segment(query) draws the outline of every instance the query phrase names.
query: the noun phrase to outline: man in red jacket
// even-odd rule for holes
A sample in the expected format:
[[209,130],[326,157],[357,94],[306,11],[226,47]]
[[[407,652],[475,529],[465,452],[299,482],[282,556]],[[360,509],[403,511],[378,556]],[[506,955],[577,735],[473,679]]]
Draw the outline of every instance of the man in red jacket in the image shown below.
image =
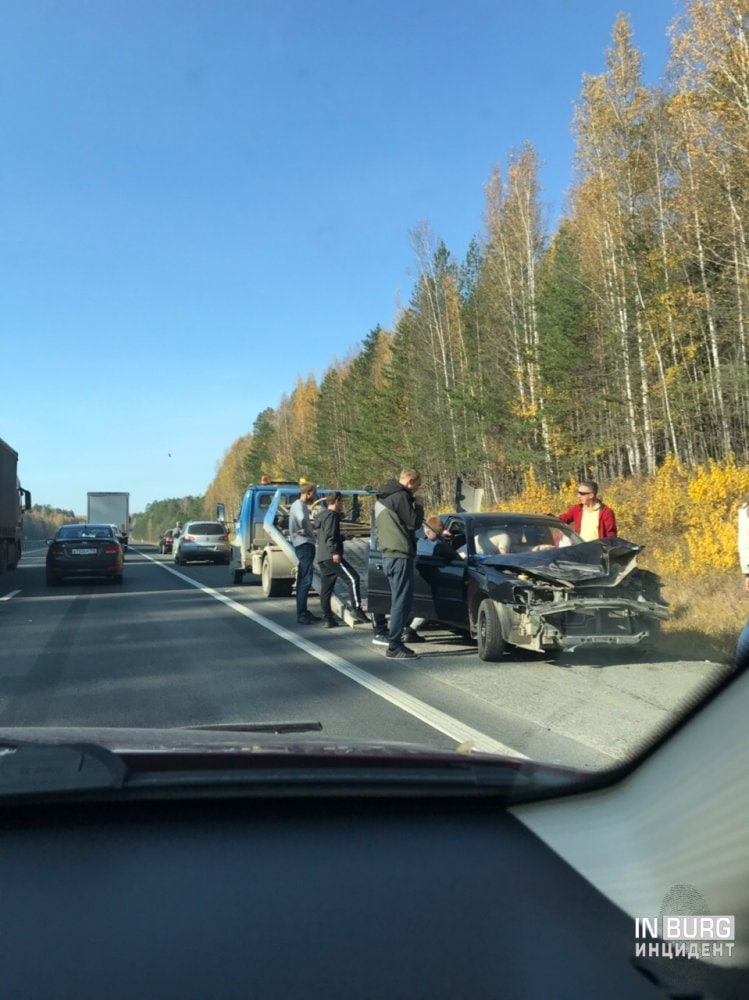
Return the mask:
[[583,481],[579,483],[577,493],[580,501],[573,505],[565,512],[559,516],[559,520],[568,524],[572,524],[574,530],[584,541],[588,541],[617,536],[616,518],[613,510],[602,502],[598,497],[598,484],[593,481]]

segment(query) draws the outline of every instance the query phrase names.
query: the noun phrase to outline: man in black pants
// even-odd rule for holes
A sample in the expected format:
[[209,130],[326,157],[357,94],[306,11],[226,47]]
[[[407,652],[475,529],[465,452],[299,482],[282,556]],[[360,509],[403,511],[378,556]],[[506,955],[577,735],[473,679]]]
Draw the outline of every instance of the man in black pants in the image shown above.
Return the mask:
[[418,654],[403,644],[403,632],[411,619],[416,547],[415,531],[422,525],[424,512],[421,504],[415,499],[415,494],[421,483],[420,473],[414,469],[403,469],[398,480],[391,479],[382,484],[379,489],[375,506],[375,532],[378,548],[383,557],[383,566],[391,593],[390,622],[386,657],[403,659],[414,658]]
[[316,559],[321,578],[320,597],[324,627],[333,628],[339,624],[331,609],[331,597],[338,577],[345,581],[349,591],[349,600],[355,623],[362,624],[369,621],[361,606],[360,579],[357,572],[343,557],[344,545],[340,527],[342,504],[342,495],[337,491],[325,497],[326,508],[317,519],[317,542]]
[[310,612],[307,607],[308,594],[312,585],[315,554],[315,533],[311,522],[309,509],[316,496],[316,486],[312,483],[302,483],[300,490],[300,496],[291,506],[289,513],[289,534],[298,563],[296,589],[297,620],[299,624],[311,624],[319,619]]

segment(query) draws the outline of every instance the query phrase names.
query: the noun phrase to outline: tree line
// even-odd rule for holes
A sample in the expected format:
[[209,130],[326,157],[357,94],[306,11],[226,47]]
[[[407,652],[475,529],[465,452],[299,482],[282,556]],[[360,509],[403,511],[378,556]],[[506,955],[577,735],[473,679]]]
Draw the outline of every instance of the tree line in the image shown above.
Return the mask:
[[72,510],[66,510],[46,505],[34,504],[31,509],[24,514],[23,525],[23,531],[25,538],[30,540],[51,539],[62,524],[75,523],[84,519],[77,517]]
[[[156,541],[165,530],[175,527],[178,521],[184,523],[190,520],[200,519],[205,516],[205,496],[189,496],[181,498],[173,498],[151,502],[146,507],[145,511],[133,514],[131,518],[131,535],[134,540]],[[211,517],[216,516],[214,511]]]
[[654,475],[669,455],[688,468],[713,459],[749,461],[749,0],[692,0],[671,27],[671,50],[664,84],[646,86],[628,18],[622,14],[615,22],[603,74],[584,77],[574,116],[575,172],[566,212],[552,233],[545,229],[537,152],[530,143],[508,154],[505,169],[495,168],[486,184],[483,228],[460,262],[424,223],[410,233],[418,273],[410,300],[389,331],[375,326],[350,358],[332,361],[321,380],[299,377],[292,391],[256,417],[252,429],[229,448],[205,497],[211,507],[217,499],[236,513],[245,485],[263,475],[349,486],[373,485],[405,465],[424,471],[426,499],[435,507],[451,502],[456,476],[483,488],[489,505],[520,491],[529,473],[555,487],[573,478],[615,479]]

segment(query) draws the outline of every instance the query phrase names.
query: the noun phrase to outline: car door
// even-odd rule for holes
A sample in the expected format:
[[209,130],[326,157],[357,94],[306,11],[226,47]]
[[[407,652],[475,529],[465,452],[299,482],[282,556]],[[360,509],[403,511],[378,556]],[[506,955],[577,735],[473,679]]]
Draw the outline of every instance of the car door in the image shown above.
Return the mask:
[[382,554],[378,551],[373,516],[370,534],[370,544],[368,562],[367,585],[367,608],[370,613],[388,613],[390,608],[390,591],[387,579],[384,572]]
[[[465,598],[466,586],[466,561],[459,558],[451,560],[439,555],[424,552],[418,553],[415,562],[413,616],[443,622],[459,628],[467,627],[467,614]],[[384,570],[382,553],[378,552],[374,527],[371,531],[368,570],[368,609],[370,613],[388,613],[390,608],[390,589]]]
[[421,544],[417,554],[415,568],[413,610],[414,616],[445,623],[461,628],[467,627],[466,590],[467,570],[466,561],[458,557],[450,558],[439,551],[444,552],[444,546]]

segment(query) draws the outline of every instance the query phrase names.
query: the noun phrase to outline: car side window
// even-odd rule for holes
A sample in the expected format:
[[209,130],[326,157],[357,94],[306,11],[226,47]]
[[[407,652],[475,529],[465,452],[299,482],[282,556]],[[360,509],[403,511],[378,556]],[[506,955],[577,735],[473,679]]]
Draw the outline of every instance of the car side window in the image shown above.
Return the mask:
[[452,537],[450,543],[456,551],[466,544],[466,537],[465,524],[460,520],[454,519],[446,522],[446,527]]

